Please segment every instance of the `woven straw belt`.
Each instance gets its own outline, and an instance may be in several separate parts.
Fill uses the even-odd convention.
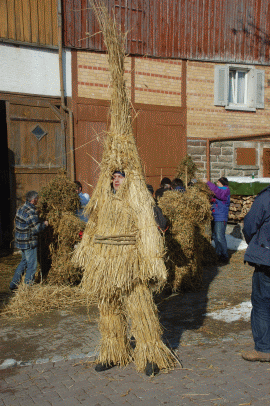
[[[135,245],[136,243],[136,236],[134,235],[121,235],[105,236],[95,235],[94,238],[94,243],[98,244],[117,245]]]

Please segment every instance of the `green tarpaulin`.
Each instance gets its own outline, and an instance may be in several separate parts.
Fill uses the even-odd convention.
[[[231,194],[232,195],[240,195],[249,196],[256,195],[261,191],[270,185],[268,184],[270,183],[253,182],[247,183],[241,183],[229,181],[229,186]]]

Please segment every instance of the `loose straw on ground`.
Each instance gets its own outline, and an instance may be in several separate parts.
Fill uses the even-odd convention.
[[[27,319],[36,314],[42,314],[47,313],[55,309],[60,310],[73,310],[81,306],[86,307],[87,305],[87,299],[79,287],[62,286],[43,284],[36,284],[30,287],[22,283],[18,288],[17,292],[13,294],[11,299],[8,304],[1,313],[1,318],[10,318]],[[93,300],[91,304],[96,303]]]

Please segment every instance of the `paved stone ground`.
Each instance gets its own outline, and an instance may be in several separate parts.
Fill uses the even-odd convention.
[[[241,319],[229,323],[221,320],[214,320],[208,313],[221,309],[228,309],[250,299],[252,268],[243,264],[243,252],[234,252],[231,257],[230,264],[223,266],[215,266],[205,269],[202,289],[198,292],[160,297],[158,306],[164,331],[164,339],[177,353],[183,366],[167,374],[162,373],[152,379],[137,373],[133,364],[123,369],[117,367],[102,373],[96,373],[92,365],[99,341],[99,333],[97,327],[97,310],[94,306],[88,315],[82,308],[71,311],[55,311],[43,316],[32,316],[29,321],[11,320],[3,320],[0,333],[0,363],[10,357],[18,362],[16,367],[0,370],[0,406],[23,405],[53,406],[86,405],[205,405],[270,405],[269,373],[270,369],[269,363],[250,363],[241,359],[241,351],[252,345],[252,339],[249,322]]]
[[[1,386],[0,399],[0,405],[8,406],[15,405],[61,406],[91,405],[95,406],[116,405],[183,405],[249,405],[264,406],[270,404],[269,376],[269,363],[248,363],[241,359],[240,352],[246,345],[245,341],[235,341],[211,345],[207,344],[180,346],[179,353],[183,368],[150,378],[136,372],[132,364],[123,370],[117,367],[102,373],[95,372],[92,364],[83,359],[78,362],[66,361],[21,367],[0,371]]]

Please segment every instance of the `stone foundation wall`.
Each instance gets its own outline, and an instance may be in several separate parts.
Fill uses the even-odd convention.
[[[211,181],[214,182],[223,176],[246,176],[263,177],[263,148],[270,148],[270,142],[240,141],[223,141],[221,142],[213,142],[210,146],[210,171]],[[207,170],[206,155],[206,141],[202,139],[195,139],[187,138],[187,152],[192,158],[200,170],[198,177],[206,177]],[[236,154],[237,148],[254,148],[256,151],[256,165],[238,165]]]

